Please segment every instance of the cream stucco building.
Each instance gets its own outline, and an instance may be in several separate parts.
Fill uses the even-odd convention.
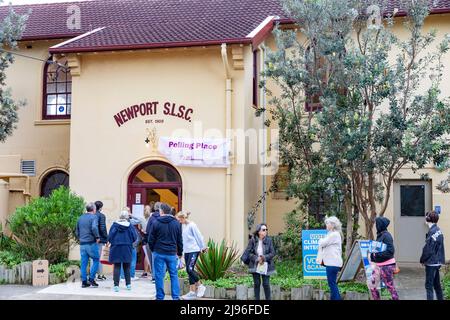
[[[18,127],[5,143],[0,144],[0,212],[3,223],[16,207],[26,203],[33,197],[48,194],[52,188],[65,184],[88,201],[102,200],[109,225],[115,220],[123,207],[128,206],[136,210],[151,201],[165,201],[178,210],[188,210],[207,238],[233,240],[242,249],[247,242],[247,214],[271,183],[272,175],[261,175],[265,159],[259,155],[271,141],[271,131],[263,126],[264,119],[255,116],[254,104],[263,105],[267,103],[263,92],[256,87],[264,57],[261,44],[276,48],[271,32],[276,22],[289,23],[277,0],[173,1],[94,0],[82,2],[24,6],[15,6],[16,11],[23,14],[29,7],[32,11],[14,63],[8,70],[7,81],[16,99],[27,101],[27,106],[20,109]],[[450,254],[450,196],[439,192],[435,187],[447,174],[430,167],[425,170],[432,177],[430,182],[416,181],[420,175],[405,169],[394,187],[394,196],[386,215],[393,221],[392,231],[401,248],[405,239],[416,239],[411,253],[405,246],[403,261],[412,262],[417,260],[414,250],[423,243],[423,218],[403,217],[395,213],[400,202],[401,186],[412,185],[410,192],[422,192],[426,211],[437,205],[442,207],[441,226],[449,235],[446,239],[447,254]],[[232,140],[230,166],[178,165],[161,150],[160,139],[170,137],[182,131],[198,141],[206,142],[208,138]],[[269,195],[257,211],[256,222],[267,221],[273,234],[283,231],[283,215],[295,207],[295,201]],[[440,37],[450,29],[450,6],[435,11],[427,20],[427,28],[438,27]],[[412,229],[421,234],[419,238],[410,234]],[[245,146],[242,139],[246,134],[248,138]],[[2,7],[0,16],[4,16],[6,8]],[[447,71],[444,84],[450,80]],[[46,61],[58,61],[59,66]],[[443,93],[450,95],[448,86]],[[446,66],[450,71],[450,63],[447,59]]]

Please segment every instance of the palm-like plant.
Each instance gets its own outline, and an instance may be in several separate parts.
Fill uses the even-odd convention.
[[[234,243],[229,247],[227,247],[225,240],[222,240],[221,244],[217,243],[214,240],[210,239],[208,241],[208,251],[200,255],[196,267],[197,271],[202,279],[215,281],[218,279],[223,277],[227,271],[239,257],[239,252]]]

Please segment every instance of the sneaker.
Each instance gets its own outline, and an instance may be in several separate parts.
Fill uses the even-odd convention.
[[[82,281],[82,288],[86,288],[90,287],[90,284],[86,281]]]
[[[113,288],[114,292],[119,292],[119,286],[114,286]]]
[[[97,281],[102,281],[106,280],[106,277],[103,275],[98,275],[97,277]]]
[[[94,281],[96,280],[91,279],[90,278],[89,283],[92,287],[98,287],[99,285]]]
[[[197,292],[197,297],[202,298],[204,296],[206,289],[206,287],[205,286],[201,284],[202,285],[199,285]]]
[[[148,276],[148,274],[147,273],[143,273],[141,276],[141,278],[147,278]]]
[[[132,277],[131,280],[132,281],[137,281],[140,279],[136,277]]]
[[[122,278],[121,277],[120,282],[125,282],[125,280],[126,279]]]
[[[131,290],[131,285],[128,285],[126,286],[127,290]]]
[[[185,300],[193,300],[197,299],[197,294],[195,292],[191,291],[187,294],[182,296],[182,299]]]
[[[156,280],[155,282],[155,279],[153,279],[151,280],[152,284],[155,284]]]

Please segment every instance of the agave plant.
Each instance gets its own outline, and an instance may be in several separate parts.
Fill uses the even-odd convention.
[[[217,243],[214,240],[210,239],[208,241],[208,252],[201,254],[196,265],[197,271],[201,277],[206,280],[210,280],[215,281],[218,279],[223,277],[228,269],[232,266],[239,256],[239,252],[234,243],[229,248],[226,244],[225,240],[222,240],[221,244]]]

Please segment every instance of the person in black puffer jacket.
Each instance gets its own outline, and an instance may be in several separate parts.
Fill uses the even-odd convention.
[[[429,227],[429,231],[426,236],[426,240],[420,260],[421,264],[425,265],[426,277],[425,287],[427,294],[427,300],[434,300],[434,295],[433,288],[436,293],[437,300],[443,300],[443,293],[440,281],[440,276],[439,271],[442,265],[446,264],[445,263],[444,236],[437,224],[440,215],[433,211],[426,214],[426,223]]]
[[[390,220],[384,217],[377,217],[375,221],[376,225],[377,235],[377,241],[386,244],[386,250],[378,253],[371,253],[370,257],[372,262],[375,262],[377,269],[378,267],[379,272],[375,272],[373,276],[380,277],[383,281],[391,294],[393,300],[399,300],[398,294],[395,288],[394,283],[393,277],[396,266],[396,262],[394,256],[395,251],[393,239],[391,234],[386,230],[390,223]],[[374,287],[370,289],[372,296],[374,300],[380,300],[380,294],[377,288]]]

